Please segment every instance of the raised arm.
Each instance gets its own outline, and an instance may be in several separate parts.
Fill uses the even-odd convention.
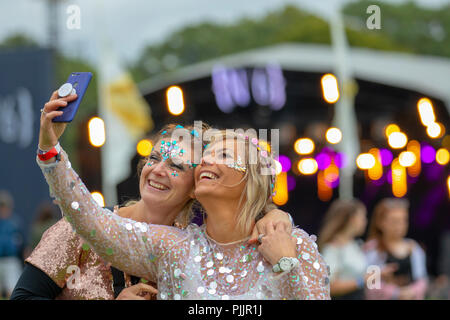
[[[141,223],[130,219],[120,217],[109,210],[101,207],[93,198],[71,166],[66,154],[62,149],[60,161],[49,164],[45,164],[38,160],[39,164],[50,187],[51,194],[56,200],[66,218],[70,222],[77,232],[93,249],[99,255],[114,266],[127,273],[146,278],[152,281],[156,280],[158,260],[173,245],[184,238],[185,233],[178,228]]]

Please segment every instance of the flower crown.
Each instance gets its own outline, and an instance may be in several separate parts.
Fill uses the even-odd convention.
[[[245,139],[247,141],[248,141],[256,147],[259,152],[261,158],[269,158],[269,154],[267,148],[262,148],[261,144],[257,138],[255,137],[251,138],[251,141],[249,137],[250,136],[245,136],[241,133],[239,133],[238,136]],[[271,168],[271,182],[270,186],[271,196],[275,196],[276,192],[274,190],[273,192],[275,184],[276,176],[276,172],[275,167],[274,169],[269,161],[266,166],[267,168]],[[264,141],[266,144],[268,143]]]

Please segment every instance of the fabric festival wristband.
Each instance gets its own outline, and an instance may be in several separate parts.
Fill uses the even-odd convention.
[[[58,141],[58,144],[54,147],[48,151],[46,151],[38,150],[38,155],[37,153],[38,158],[42,161],[46,161],[58,155],[61,151],[60,145]],[[44,152],[46,153],[41,153]]]

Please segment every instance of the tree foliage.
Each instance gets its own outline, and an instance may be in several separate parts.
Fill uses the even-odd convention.
[[[368,16],[366,10],[369,5],[379,5],[381,13],[381,29],[377,30],[372,30],[369,32],[390,40],[399,45],[408,48],[414,52],[420,54],[443,56],[450,57],[450,3],[437,9],[429,9],[420,7],[415,3],[411,1],[398,5],[391,4],[377,0],[361,0],[359,1],[350,3],[344,7],[344,12],[346,16],[358,20],[362,30],[366,27],[365,23]],[[361,45],[352,38],[351,45]]]

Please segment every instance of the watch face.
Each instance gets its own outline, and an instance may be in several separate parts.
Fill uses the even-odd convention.
[[[283,271],[287,271],[291,269],[292,265],[291,261],[288,259],[282,259],[280,262],[280,267]]]

